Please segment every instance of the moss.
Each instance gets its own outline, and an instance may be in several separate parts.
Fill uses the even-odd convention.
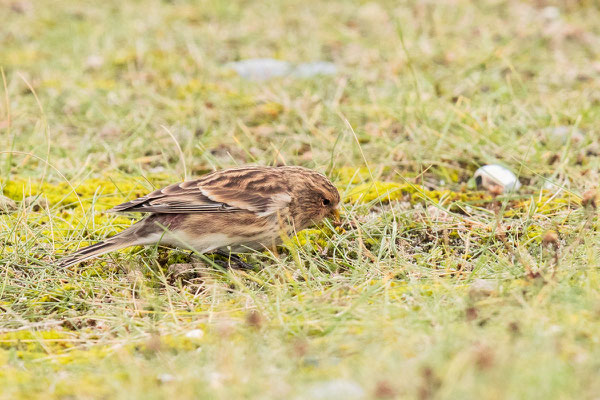
[[[378,200],[384,202],[388,202],[401,199],[406,195],[413,194],[422,189],[418,186],[405,183],[406,184],[401,184],[393,182],[382,182],[376,181],[376,182],[360,184],[353,188],[347,196],[345,200],[354,203],[368,203],[374,200]]]
[[[83,202],[85,207],[89,207],[93,204],[98,210],[105,210],[130,199],[145,195],[151,190],[146,182],[143,184],[139,181],[124,177],[108,177],[102,178],[95,178],[89,179],[78,185],[71,186],[68,182],[51,183],[47,182],[38,182],[27,179],[19,178],[0,182],[3,194],[17,201],[21,201],[24,197],[40,195],[46,197],[51,206],[60,205],[64,207],[71,208],[79,206],[79,201]],[[167,182],[171,181],[172,177],[165,175],[155,175],[147,178],[150,182],[159,186]]]
[[[528,239],[534,239],[537,243],[541,243],[542,239],[543,236],[546,231],[545,229],[537,225],[531,225],[529,226],[528,226],[525,233],[525,237]]]
[[[32,374],[25,370],[8,366],[2,360],[9,357],[5,356],[0,358],[0,364],[4,366],[0,370],[0,382],[4,381],[6,383],[21,385],[29,384],[32,378]],[[0,350],[0,354],[6,353],[6,351]]]
[[[91,398],[90,393],[93,393],[93,398],[97,398],[104,399],[114,397],[114,392],[111,388],[107,386],[106,381],[102,378],[93,374],[86,374],[79,377],[76,385],[69,381],[61,381],[54,383],[54,394],[58,399],[71,398]]]
[[[48,331],[19,331],[0,334],[0,362],[8,360],[10,350],[15,353],[19,359],[28,360],[34,360],[52,354],[59,357],[54,359],[57,366],[78,364],[83,365],[88,365],[109,356],[114,350],[110,346],[96,345],[79,350],[76,346],[80,341],[75,333],[50,330]],[[206,341],[206,337],[202,338],[190,338],[180,335],[165,335],[149,340],[129,344],[121,349],[127,354],[141,353],[149,355],[158,351],[178,354],[196,350],[202,343]]]
[[[117,82],[113,79],[95,79],[89,83],[83,85],[94,89],[98,89],[107,91],[112,90],[117,86]]]
[[[182,336],[167,335],[161,338],[162,346],[167,350],[175,352],[184,352],[196,350],[200,345],[202,341],[201,339],[193,338],[189,338]]]
[[[208,90],[210,90],[204,83],[197,79],[192,79],[182,85],[177,86],[176,93],[177,97],[181,99],[188,97],[188,96],[196,94],[197,95],[205,92]]]
[[[15,66],[29,64],[38,61],[42,54],[38,51],[34,49],[28,48],[22,48],[13,50],[6,52],[3,56],[4,61],[5,65],[10,66]]]
[[[193,338],[177,335],[165,335],[161,336],[154,336],[144,341],[129,344],[123,348],[128,353],[137,353],[149,357],[160,352],[165,352],[175,354],[193,351],[199,348],[204,339]]]
[[[17,350],[22,352],[33,353],[61,352],[74,346],[73,335],[63,332],[54,330],[44,331],[31,331],[25,330],[0,334],[0,348],[8,350]]]
[[[129,64],[135,62],[137,58],[137,52],[133,49],[122,49],[117,51],[114,57],[112,58],[111,63],[116,67],[125,67]]]
[[[296,242],[299,246],[304,247],[309,246],[314,249],[314,244],[317,244],[324,248],[327,244],[326,237],[322,231],[318,229],[307,229],[298,233],[296,237]]]
[[[440,190],[427,190],[423,186],[404,183],[375,181],[366,183],[361,183],[351,188],[343,200],[350,203],[369,203],[376,200],[382,203],[387,203],[402,200],[409,200],[412,204],[423,203],[434,203],[449,207],[449,211],[461,211],[462,204],[483,207],[494,202],[504,203],[506,199],[502,197],[495,198],[487,192],[481,191],[474,191],[458,192],[446,189]],[[519,216],[533,208],[534,213],[549,215],[567,209],[581,207],[581,200],[573,194],[565,193],[558,197],[554,197],[549,193],[543,193],[542,197],[523,199],[509,199],[504,216],[509,218]],[[353,174],[347,169],[341,169],[341,180],[349,182],[359,181],[358,177],[365,173],[359,169]]]
[[[368,169],[365,167],[358,168],[350,167],[345,167],[341,167],[335,170],[332,176],[338,184],[342,186],[346,186],[352,184],[357,184],[372,179]]]

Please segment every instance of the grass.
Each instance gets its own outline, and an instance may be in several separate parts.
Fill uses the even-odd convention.
[[[433,2],[179,1],[17,1],[0,3],[0,65],[4,75],[0,109],[0,190],[20,207],[0,220],[0,399],[169,398],[351,399],[358,398],[594,398],[598,390],[600,309],[599,224],[592,196],[599,179],[600,10],[594,1],[522,2],[514,0]],[[300,164],[328,173],[344,196],[344,224],[310,229],[274,253],[248,254],[255,271],[222,270],[200,260],[190,263],[185,252],[159,248],[132,248],[62,271],[53,266],[58,255],[117,232],[132,222],[129,218],[102,213],[109,207],[172,182],[236,164]],[[222,66],[229,62],[254,57],[272,57],[293,62],[326,60],[340,68],[337,76],[246,82]],[[523,186],[518,193],[497,196],[477,190],[471,176],[480,165],[499,162],[518,174]],[[35,210],[22,201],[29,196],[44,196],[49,205]],[[551,137],[554,128],[567,126],[574,140]]]

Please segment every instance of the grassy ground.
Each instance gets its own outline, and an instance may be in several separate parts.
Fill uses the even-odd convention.
[[[407,398],[594,398],[598,392],[600,310],[599,225],[592,192],[598,184],[600,95],[600,11],[595,1],[439,1],[368,2],[284,1],[0,1],[0,63],[4,75],[0,109],[0,189],[20,207],[0,219],[0,398],[114,399],[205,398],[310,399]],[[220,168],[249,163],[305,165],[329,173],[345,197],[344,225],[310,230],[275,254],[259,253],[247,256],[255,271],[223,271],[202,260],[189,264],[185,253],[166,249],[130,249],[63,271],[52,266],[58,255],[121,230],[132,221],[101,211],[165,184]],[[222,66],[228,62],[253,57],[272,57],[293,62],[328,60],[340,66],[337,76],[246,82]],[[475,190],[471,177],[478,165],[500,162],[519,174],[523,187],[517,194],[496,196]],[[24,197],[45,196],[49,208],[25,207]],[[552,137],[556,127],[566,127],[567,137]]]

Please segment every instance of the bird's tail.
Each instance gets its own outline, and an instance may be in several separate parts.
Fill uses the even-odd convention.
[[[94,258],[103,254],[138,244],[142,244],[140,240],[136,240],[134,234],[141,226],[140,221],[116,235],[104,241],[99,242],[79,250],[63,258],[58,262],[57,266],[62,268],[71,266],[92,258]]]
[[[108,240],[99,242],[79,250],[63,258],[58,262],[57,266],[62,268],[70,266],[115,250],[129,246],[128,243],[116,240],[114,241]]]

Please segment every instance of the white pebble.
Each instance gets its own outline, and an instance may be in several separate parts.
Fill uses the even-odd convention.
[[[173,375],[166,373],[162,374],[159,374],[157,378],[160,383],[167,383],[171,382],[175,380],[175,378]]]
[[[194,339],[201,339],[204,335],[204,331],[201,329],[194,329],[189,331],[185,334],[186,339],[187,338]]]
[[[503,166],[495,164],[490,165],[486,165],[480,168],[475,172],[474,177],[477,184],[487,190],[489,190],[495,187],[499,186],[504,193],[517,190],[522,186],[515,174]]]

